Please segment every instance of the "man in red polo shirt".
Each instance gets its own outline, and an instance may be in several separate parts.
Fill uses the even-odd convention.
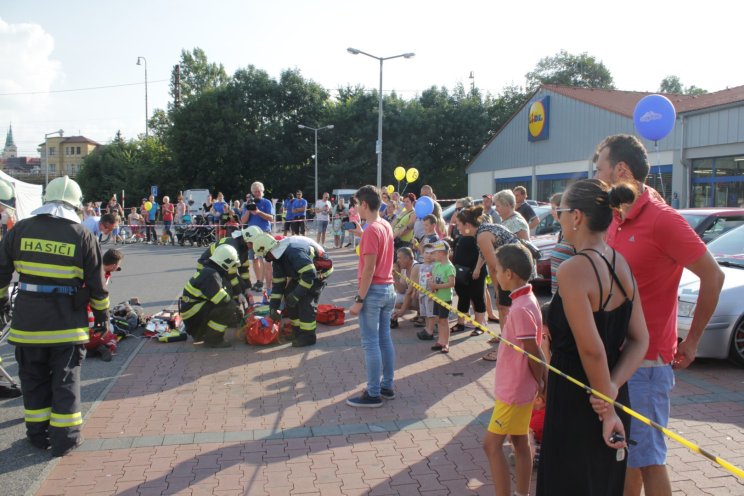
[[[596,177],[609,183],[632,182],[639,188],[639,195],[634,203],[616,215],[607,233],[608,244],[622,254],[628,262],[638,283],[638,291],[649,332],[650,341],[645,360],[629,382],[631,408],[663,426],[667,426],[670,407],[669,395],[674,383],[673,368],[686,368],[694,360],[699,340],[717,304],[724,277],[723,273],[703,242],[681,215],[665,203],[655,190],[643,185],[649,170],[646,151],[639,139],[629,135],[613,135],[600,142],[595,155]],[[647,495],[671,495],[671,486],[666,468],[666,447],[663,433],[632,419],[631,436],[639,444],[630,447],[625,485],[625,495],[639,495],[643,486]],[[680,278],[685,267],[700,277],[700,291],[690,331],[685,339],[677,346],[677,295]]]

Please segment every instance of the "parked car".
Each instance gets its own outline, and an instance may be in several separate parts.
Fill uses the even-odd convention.
[[[703,240],[706,244],[730,230],[739,226],[744,225],[744,209],[740,208],[690,208],[677,210],[688,222]]]
[[[718,304],[702,335],[696,356],[719,359],[728,358],[739,365],[744,366],[744,297],[744,225],[722,235],[708,244],[709,249],[720,265],[725,275],[725,279]],[[688,270],[684,270],[678,291],[678,329],[680,339],[686,337],[690,327],[700,288],[699,278]]]

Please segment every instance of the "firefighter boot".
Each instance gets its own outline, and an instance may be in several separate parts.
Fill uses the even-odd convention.
[[[311,331],[302,331],[298,329],[294,329],[294,337],[292,343],[292,347],[302,347],[311,346],[316,344],[316,336],[315,332]]]

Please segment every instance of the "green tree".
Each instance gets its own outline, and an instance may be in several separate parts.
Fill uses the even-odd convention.
[[[180,96],[182,104],[187,103],[190,99],[207,91],[227,85],[230,80],[222,64],[210,63],[205,52],[200,48],[196,47],[190,51],[182,50],[179,64],[180,66]],[[175,100],[176,84],[176,71],[174,67],[171,76],[171,85],[170,94]]]
[[[602,62],[585,52],[578,55],[571,54],[562,49],[558,54],[540,60],[533,71],[526,73],[527,87],[530,92],[534,90],[541,84],[556,84],[576,87],[614,89],[614,83],[611,73]]]
[[[679,77],[675,75],[671,75],[664,78],[661,83],[658,91],[661,93],[693,95],[700,95],[708,93],[706,90],[693,85],[686,88],[683,85]]]

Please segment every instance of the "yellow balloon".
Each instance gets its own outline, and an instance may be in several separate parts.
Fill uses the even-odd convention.
[[[392,194],[395,190],[395,189],[393,185],[388,185],[386,189],[388,194]]]
[[[416,181],[418,179],[419,175],[419,171],[415,168],[410,168],[406,173],[406,178],[407,182],[411,183]]]
[[[406,176],[406,169],[401,166],[399,166],[394,169],[394,176],[397,181],[399,181],[403,180]]]
[[[148,201],[146,201],[145,204],[145,209],[146,211],[150,211],[152,208],[152,203]]]

